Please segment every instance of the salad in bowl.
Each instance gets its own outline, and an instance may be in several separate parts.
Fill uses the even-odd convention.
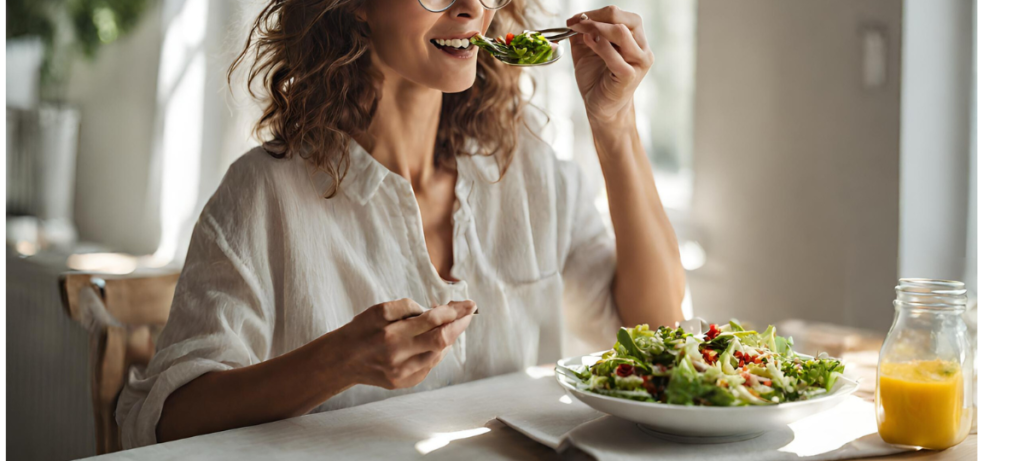
[[[824,353],[813,356],[795,353],[792,339],[779,336],[772,325],[762,332],[745,329],[736,321],[723,325],[713,325],[704,333],[691,333],[682,328],[660,327],[654,331],[646,325],[620,329],[612,350],[559,360],[556,367],[557,382],[577,400],[599,411],[638,423],[640,428],[649,434],[679,442],[714,443],[744,440],[834,407],[857,389],[857,382],[844,375],[845,367],[841,361]]]
[[[844,364],[824,353],[814,358],[793,353],[792,340],[775,335],[774,325],[761,332],[746,330],[735,321],[721,327],[712,324],[709,331],[700,337],[677,328],[660,327],[653,331],[646,325],[620,329],[613,349],[604,353],[599,361],[590,366],[579,366],[571,371],[582,381],[581,389],[599,394],[635,400],[681,405],[734,406],[767,405],[804,400],[828,393],[844,371]]]

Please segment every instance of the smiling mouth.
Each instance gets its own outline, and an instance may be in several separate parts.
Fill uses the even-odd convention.
[[[468,50],[476,45],[471,44],[468,38],[463,38],[461,39],[431,39],[430,42],[436,47],[440,49],[449,48],[457,50]]]

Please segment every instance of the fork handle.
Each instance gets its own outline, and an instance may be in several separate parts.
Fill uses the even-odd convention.
[[[550,42],[555,42],[563,40],[578,34],[578,32],[568,28],[554,28],[550,29],[546,29],[538,31],[537,32],[541,34]]]

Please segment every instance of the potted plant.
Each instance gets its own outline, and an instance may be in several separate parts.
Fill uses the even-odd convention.
[[[74,242],[77,236],[72,219],[75,166],[78,143],[79,113],[65,101],[73,62],[77,58],[93,59],[99,49],[131,31],[149,4],[150,0],[7,0],[7,103],[8,229],[12,229],[12,219],[21,222],[14,225],[13,229],[36,229],[28,234],[7,237],[12,243],[29,242],[17,248],[35,248]]]

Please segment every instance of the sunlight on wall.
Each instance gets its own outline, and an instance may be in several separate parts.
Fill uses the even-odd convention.
[[[203,132],[203,105],[206,62],[203,51],[207,22],[208,0],[186,0],[182,3],[168,2],[166,12],[178,8],[168,26],[161,53],[158,89],[158,105],[163,117],[162,138],[158,138],[157,147],[161,160],[160,205],[161,239],[155,258],[162,261],[171,261],[175,255],[183,222],[190,218],[196,205],[199,182],[199,161]]]

